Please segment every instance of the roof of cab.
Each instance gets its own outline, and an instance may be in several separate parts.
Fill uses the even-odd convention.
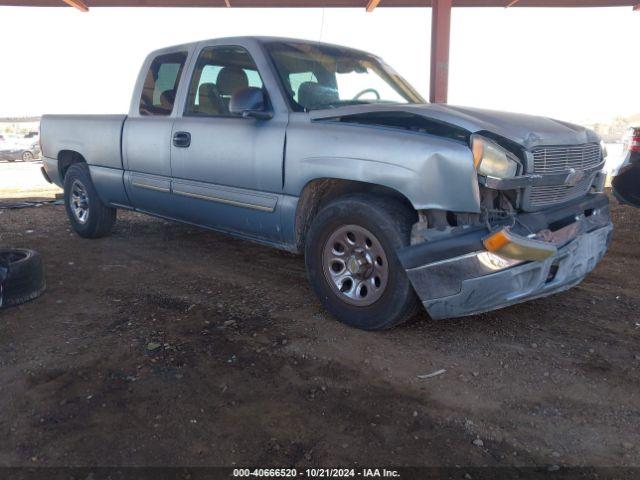
[[[306,39],[270,36],[234,36],[232,37],[225,37],[204,39],[188,43],[168,46],[155,50],[151,53],[161,52],[167,50],[173,50],[181,48],[189,49],[201,43],[215,41],[221,43],[227,43],[232,44],[239,41],[253,41],[257,43],[285,42],[290,43],[302,43],[326,47],[339,48],[355,52],[371,55],[371,53],[361,50],[341,45],[317,41]]]

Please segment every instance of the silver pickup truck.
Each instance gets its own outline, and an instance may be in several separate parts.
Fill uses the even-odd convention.
[[[461,107],[427,104],[409,84],[377,56],[360,51],[315,42],[278,38],[242,37],[211,40],[166,48],[148,55],[136,84],[128,115],[47,115],[42,118],[41,133],[45,178],[64,188],[66,210],[74,231],[86,238],[107,236],[115,223],[117,209],[128,209],[195,225],[304,254],[309,280],[320,300],[335,317],[348,325],[371,330],[392,327],[412,316],[421,302],[434,320],[474,314],[558,292],[576,285],[591,271],[607,249],[612,231],[607,198],[602,192],[604,155],[599,136],[586,128],[547,118]]]

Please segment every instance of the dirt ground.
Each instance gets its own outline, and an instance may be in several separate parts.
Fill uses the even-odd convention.
[[[407,325],[382,333],[367,333],[341,326],[325,313],[307,285],[302,258],[221,235],[128,212],[121,212],[113,237],[86,241],[72,233],[60,205],[18,210],[0,210],[0,245],[36,248],[44,257],[48,290],[38,300],[0,313],[0,465],[190,465],[455,466],[640,465],[640,210],[614,206],[615,236],[610,252],[584,283],[568,292],[499,311],[462,319],[432,322],[424,312]],[[427,380],[417,377],[442,369],[447,372]]]

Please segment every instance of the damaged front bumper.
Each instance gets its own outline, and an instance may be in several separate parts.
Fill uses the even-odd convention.
[[[542,261],[524,261],[507,258],[487,251],[482,241],[492,233],[487,227],[470,227],[454,229],[450,234],[437,240],[410,246],[398,251],[399,257],[415,290],[432,318],[441,319],[481,313],[566,290],[577,284],[593,269],[604,254],[609,244],[613,227],[611,223],[607,197],[602,194],[592,194],[569,205],[555,209],[517,215],[509,230],[523,239],[542,239],[555,247],[555,253]]]

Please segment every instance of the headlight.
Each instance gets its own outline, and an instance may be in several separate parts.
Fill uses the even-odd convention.
[[[477,171],[481,175],[499,178],[505,178],[517,176],[519,164],[514,155],[509,152],[494,142],[478,135],[471,136],[471,143],[474,160],[474,165]]]

